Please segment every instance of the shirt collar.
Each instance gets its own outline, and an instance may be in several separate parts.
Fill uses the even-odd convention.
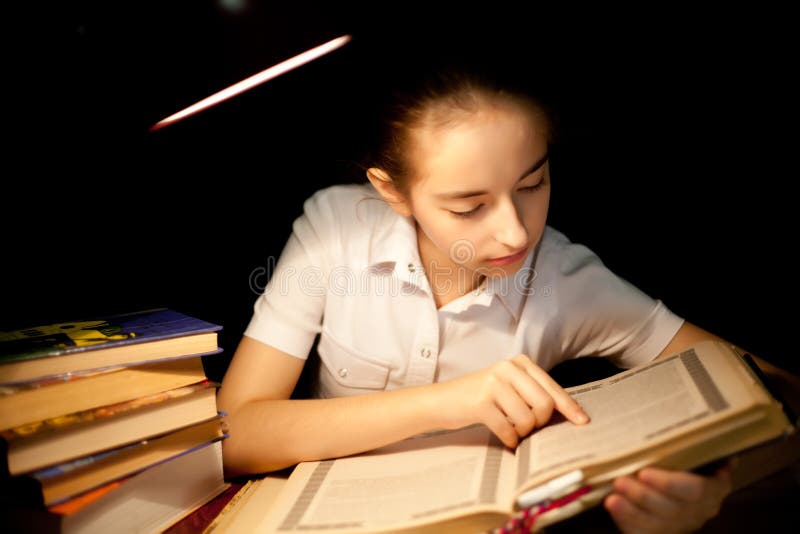
[[[451,313],[458,314],[473,306],[482,306],[489,308],[496,298],[517,323],[525,300],[532,290],[533,270],[527,267],[532,259],[529,254],[523,267],[511,277],[485,279],[481,285],[471,292],[447,304],[442,310]]]
[[[369,260],[369,268],[374,272],[394,272],[400,281],[410,283],[420,287],[427,287],[424,271],[418,252],[416,227],[412,217],[404,217],[388,208],[386,221],[376,233],[374,242],[371,247],[371,254]]]

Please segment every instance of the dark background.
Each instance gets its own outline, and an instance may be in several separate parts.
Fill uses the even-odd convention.
[[[362,179],[358,163],[369,136],[374,98],[395,66],[407,68],[435,53],[498,60],[542,88],[559,118],[560,141],[552,163],[553,191],[550,223],[574,240],[588,245],[616,272],[690,320],[774,362],[800,373],[792,348],[795,296],[789,232],[795,226],[795,200],[788,190],[798,173],[788,164],[790,120],[797,92],[788,85],[794,62],[789,44],[788,14],[779,12],[617,11],[554,10],[532,1],[523,9],[498,2],[471,12],[458,3],[442,15],[409,3],[386,3],[377,8],[318,7],[271,2],[72,2],[29,5],[7,21],[6,124],[3,224],[6,242],[3,264],[3,326],[7,328],[166,305],[224,326],[221,341],[225,354],[207,360],[209,375],[220,379],[250,316],[257,293],[251,286],[252,274],[278,256],[307,195],[329,184]],[[153,123],[279,61],[347,32],[354,40],[338,51],[163,130],[148,132]]]

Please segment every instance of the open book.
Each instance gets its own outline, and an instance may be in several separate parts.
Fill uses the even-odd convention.
[[[561,520],[599,502],[610,490],[610,481],[648,465],[677,469],[692,469],[793,432],[794,423],[747,362],[730,346],[708,340],[682,352],[615,375],[567,390],[591,416],[590,424],[578,426],[558,417],[523,440],[515,450],[509,450],[482,425],[459,430],[424,434],[363,454],[331,460],[299,463],[257,529],[261,532],[398,532],[483,532],[501,526],[524,506],[538,505],[549,510],[537,517],[536,528]],[[541,504],[569,501],[569,505],[549,507]],[[567,485],[554,486],[553,481],[568,479]]]

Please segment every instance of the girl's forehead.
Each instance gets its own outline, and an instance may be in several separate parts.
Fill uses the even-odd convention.
[[[547,152],[547,124],[537,119],[535,114],[522,112],[518,109],[486,109],[472,114],[467,118],[442,127],[425,127],[416,130],[412,148],[407,155],[415,172],[417,185],[425,188],[436,187],[441,180],[450,181],[457,177],[459,181],[470,181],[488,177],[518,172],[518,168],[530,166],[536,158]]]
[[[466,113],[462,110],[454,111],[452,119],[446,123],[441,121],[427,121],[412,130],[412,138],[417,150],[413,151],[419,157],[433,157],[449,148],[462,149],[474,144],[477,148],[483,145],[492,145],[517,142],[528,143],[547,142],[548,126],[542,115],[527,109],[490,106],[486,105]]]
[[[475,132],[499,122],[512,122],[540,132],[548,132],[548,126],[545,113],[531,103],[496,97],[471,98],[468,105],[459,105],[448,100],[431,103],[424,111],[412,129],[412,136],[417,137],[417,141],[433,142],[440,141],[469,132]]]

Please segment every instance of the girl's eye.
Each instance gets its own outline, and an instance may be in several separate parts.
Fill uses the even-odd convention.
[[[523,192],[532,192],[537,190],[543,187],[546,183],[545,179],[541,179],[537,184],[520,188],[518,191]]]
[[[476,213],[477,213],[479,209],[484,205],[480,204],[474,208],[470,210],[461,212],[457,211],[454,211],[450,210],[451,213],[455,216],[461,218],[466,218],[470,217]]]

